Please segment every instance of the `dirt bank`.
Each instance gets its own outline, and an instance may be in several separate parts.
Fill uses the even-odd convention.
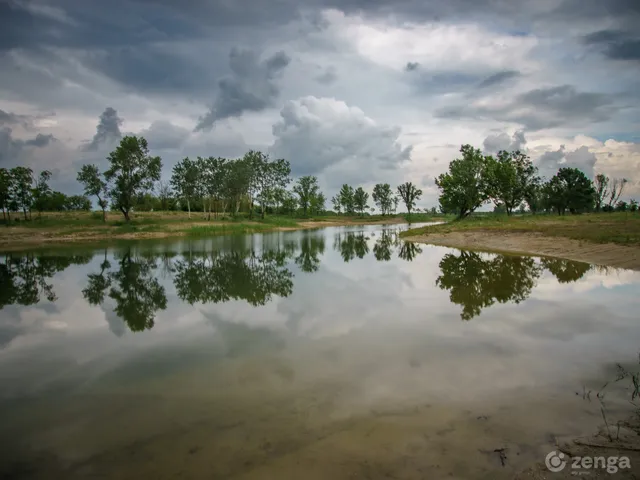
[[[560,237],[550,237],[537,233],[482,231],[477,230],[461,232],[433,233],[425,235],[406,237],[405,240],[410,241],[465,249],[535,255],[555,257],[626,269],[640,270],[640,247],[626,246],[609,243],[600,244]]]

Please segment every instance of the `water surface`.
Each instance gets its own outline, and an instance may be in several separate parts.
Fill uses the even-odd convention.
[[[128,243],[97,249],[72,249],[0,254],[0,477],[17,478],[468,478],[508,478],[552,450],[555,436],[591,434],[602,421],[601,404],[594,394],[622,368],[637,369],[640,332],[638,325],[640,273],[560,260],[478,253],[401,242],[396,235],[402,227],[360,226],[256,235]],[[630,412],[627,383],[618,381],[607,388],[606,411],[609,419],[624,419]],[[494,450],[506,451],[505,466]]]

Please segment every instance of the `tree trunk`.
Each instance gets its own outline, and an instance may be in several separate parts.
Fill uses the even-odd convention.
[[[103,223],[106,223],[106,211],[103,207],[102,211],[103,213]]]
[[[190,202],[188,198],[187,200],[188,212],[188,216],[189,220],[191,218],[190,213]]]
[[[27,220],[27,214],[26,207],[23,207],[23,213],[25,221]]]

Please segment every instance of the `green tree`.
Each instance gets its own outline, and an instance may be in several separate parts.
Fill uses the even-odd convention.
[[[346,184],[343,184],[338,194],[340,199],[340,203],[343,207],[346,214],[351,215],[355,212],[354,191],[353,187]]]
[[[463,145],[460,150],[462,157],[452,161],[449,166],[449,171],[438,176],[435,182],[442,192],[439,199],[442,213],[455,213],[459,219],[465,217],[477,209],[488,199],[485,178],[485,171],[486,159],[481,153],[479,149],[475,149],[470,145]]]
[[[71,211],[90,211],[92,206],[89,198],[83,195],[74,195],[66,197],[65,202],[65,209]]]
[[[591,181],[583,172],[576,168],[562,167],[551,180],[545,184],[544,190],[550,206],[556,210],[558,214],[562,215],[568,210],[572,213],[579,213],[590,210],[594,205],[595,190]]]
[[[364,215],[364,211],[368,209],[368,203],[369,195],[362,187],[358,187],[355,191],[353,197],[355,210],[359,212],[361,217]]]
[[[172,197],[172,191],[170,183],[162,180],[158,182],[157,189],[158,197],[160,205],[160,210],[165,211],[171,210],[170,208]]]
[[[33,172],[31,168],[20,166],[11,169],[10,172],[12,178],[11,187],[12,187],[11,196],[12,201],[16,204],[17,208],[23,210],[24,218],[26,221],[27,217],[27,210],[31,208],[33,201],[32,182],[33,184]]]
[[[125,136],[121,141],[119,146],[108,156],[110,166],[104,175],[107,182],[112,182],[112,187],[110,191],[110,196],[114,206],[122,212],[127,223],[130,219],[130,212],[134,205],[135,198],[141,193],[152,190],[154,183],[159,181],[162,165],[161,158],[157,156],[153,157],[149,155],[148,145],[145,137]]]
[[[107,199],[109,194],[108,185],[102,178],[97,165],[92,165],[83,165],[77,175],[77,181],[83,185],[85,195],[90,196],[95,196],[98,201],[98,205],[101,209],[103,214],[103,222],[106,222],[106,209],[108,205]]]
[[[407,209],[408,214],[410,215],[412,209],[415,205],[417,200],[419,200],[422,195],[422,190],[417,188],[412,182],[407,182],[396,187],[398,192]]]
[[[318,194],[319,187],[316,176],[302,176],[293,187],[293,191],[298,197],[298,202],[303,211],[304,216],[306,217],[310,204],[312,198]]]
[[[284,213],[293,216],[298,207],[298,202],[295,196],[292,192],[286,190],[282,199],[282,209]]]
[[[257,186],[256,193],[256,197],[261,207],[261,215],[264,219],[267,206],[274,204],[274,194],[279,189],[285,189],[291,180],[290,178],[291,170],[289,162],[283,159],[278,159],[271,161],[268,156],[259,152],[253,152],[253,161],[255,172],[255,182]]]
[[[188,213],[190,219],[191,207],[192,202],[197,198],[198,194],[200,178],[201,173],[197,162],[193,161],[187,156],[182,161],[178,162],[172,169],[171,185],[178,199],[186,202]]]
[[[3,218],[8,226],[11,220],[10,213],[10,206],[12,199],[12,193],[14,189],[13,184],[13,178],[9,170],[5,168],[0,168],[0,206],[3,212]],[[8,217],[9,222],[6,221]]]
[[[341,208],[342,206],[340,202],[340,198],[338,195],[334,195],[331,200],[333,207],[334,211],[338,214],[342,213],[341,212]]]
[[[626,178],[614,178],[611,182],[611,188],[609,193],[609,197],[608,208],[611,211],[617,204],[621,196],[628,181]]]
[[[496,158],[490,157],[485,157],[485,179],[487,194],[497,205],[504,205],[507,215],[511,215],[525,200],[528,192],[538,184],[537,169],[532,163],[529,157],[519,151],[512,152],[500,151]]]
[[[377,184],[374,186],[372,198],[375,203],[378,207],[383,216],[390,213],[393,205],[393,194],[391,188],[391,186],[387,183],[383,184]]]
[[[52,191],[48,183],[51,177],[51,172],[47,170],[43,170],[40,174],[33,189],[32,194],[33,201],[32,202],[33,207],[38,211],[38,216],[41,217],[41,212],[47,208],[47,201],[52,192]]]
[[[325,208],[326,198],[323,192],[318,192],[311,197],[309,205],[310,210],[313,215],[320,215],[324,212]]]

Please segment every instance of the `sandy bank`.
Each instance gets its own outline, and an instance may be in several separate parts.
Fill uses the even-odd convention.
[[[640,270],[640,248],[609,243],[601,244],[582,241],[561,237],[551,237],[536,233],[480,231],[437,233],[419,236],[407,237],[404,240],[415,242],[465,249],[556,257],[613,267]]]

